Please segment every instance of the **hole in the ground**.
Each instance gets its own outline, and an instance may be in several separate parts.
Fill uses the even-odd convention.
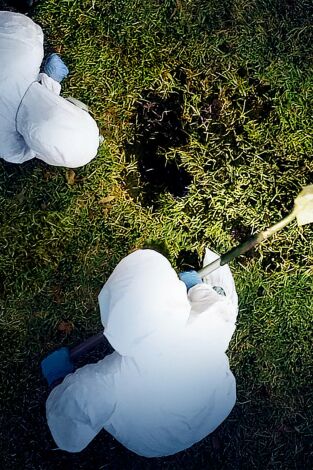
[[[180,92],[172,92],[165,99],[152,91],[147,91],[142,94],[142,99],[136,103],[134,120],[135,134],[132,142],[126,143],[126,157],[135,156],[137,161],[141,181],[144,187],[143,202],[149,204],[155,204],[159,193],[170,192],[173,196],[181,197],[187,194],[188,187],[192,180],[191,176],[182,165],[179,157],[170,160],[166,160],[166,151],[171,148],[178,148],[187,144],[188,136],[182,127],[182,104],[183,97]]]
[[[193,251],[185,250],[181,250],[177,258],[177,262],[176,263],[178,268],[180,272],[183,271],[195,270],[197,271],[202,268],[201,261],[197,252]]]
[[[273,252],[263,257],[263,258],[261,262],[261,266],[264,271],[269,273],[274,272],[281,270],[282,265],[284,261],[280,253],[277,253]]]

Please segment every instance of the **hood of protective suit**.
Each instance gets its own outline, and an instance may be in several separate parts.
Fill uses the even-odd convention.
[[[85,165],[89,162],[96,156],[99,143],[99,131],[95,122],[88,113],[49,90],[35,81],[28,89],[22,101],[17,114],[17,130],[24,138],[26,143],[32,150],[36,152],[36,156],[47,163],[52,165],[69,167],[73,168]]]
[[[185,326],[190,315],[190,304],[188,300],[185,285],[179,280],[177,275],[166,258],[153,250],[138,250],[122,260],[115,269],[101,291],[99,297],[99,302],[102,322],[105,328],[104,333],[107,338],[116,351],[125,356],[133,356],[145,354],[169,347]]]
[[[35,23],[29,18],[22,14],[5,11],[0,11],[0,38],[1,62],[4,61],[6,68],[0,70],[0,75],[10,72],[12,68],[14,72],[18,69],[21,73],[25,72],[24,66],[28,65],[27,70],[32,69],[36,62],[35,68],[38,67],[37,74],[43,57],[43,33],[41,27]],[[32,56],[30,61],[29,53]]]

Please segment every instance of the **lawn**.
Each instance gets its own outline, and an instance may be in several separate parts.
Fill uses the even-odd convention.
[[[45,422],[44,406],[48,391],[40,375],[39,364],[43,356],[58,346],[76,344],[100,329],[97,294],[119,260],[135,248],[148,244],[161,246],[179,271],[186,263],[197,267],[205,245],[222,254],[247,236],[274,223],[289,212],[301,187],[313,182],[313,5],[311,0],[117,0],[41,0],[34,13],[34,19],[44,28],[47,51],[59,51],[71,72],[63,87],[63,96],[74,96],[87,103],[105,138],[96,160],[78,170],[50,167],[36,160],[17,166],[0,161],[0,319],[1,341],[0,362],[1,386],[0,469],[54,469],[294,469],[305,470],[313,467],[312,433],[313,371],[312,349],[313,333],[313,232],[310,226],[299,228],[294,223],[247,255],[231,263],[240,301],[238,324],[228,354],[237,381],[238,401],[232,413],[216,432],[190,449],[170,458],[149,460],[133,455],[103,431],[82,454],[67,454],[56,449]]]

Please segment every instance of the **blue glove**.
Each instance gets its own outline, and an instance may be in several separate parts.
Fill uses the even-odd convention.
[[[45,73],[50,77],[56,81],[60,83],[67,76],[69,72],[69,70],[59,55],[55,53],[53,53],[47,57],[46,61],[44,65],[44,73]]]
[[[69,348],[63,347],[48,355],[41,363],[41,367],[42,373],[50,386],[54,381],[59,379],[63,379],[65,376],[74,371],[74,366],[70,359]]]
[[[197,272],[193,270],[191,271],[186,271],[179,273],[179,276],[180,280],[184,282],[188,290],[197,284],[201,284],[203,282],[201,278]]]

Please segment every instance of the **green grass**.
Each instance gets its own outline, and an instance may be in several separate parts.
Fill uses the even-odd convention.
[[[44,355],[58,346],[75,344],[100,329],[97,294],[117,262],[133,249],[155,241],[166,243],[174,267],[182,249],[201,254],[205,245],[223,253],[246,236],[270,225],[288,213],[301,187],[312,182],[313,172],[312,110],[313,106],[313,9],[311,1],[229,0],[160,1],[44,0],[37,7],[36,18],[45,31],[48,49],[60,50],[71,71],[63,90],[64,96],[72,95],[89,105],[105,139],[96,160],[76,171],[73,185],[66,169],[49,167],[37,161],[18,166],[0,163],[0,325],[2,346],[0,351],[1,385],[1,463],[4,470],[19,469],[126,468],[307,469],[312,467],[312,324],[313,302],[312,272],[313,260],[312,228],[291,226],[232,264],[240,301],[238,325],[229,352],[232,369],[237,379],[238,401],[233,413],[214,434],[189,450],[167,459],[146,460],[133,455],[103,433],[81,454],[73,455],[51,450],[54,446],[45,423],[44,408],[47,390],[40,376],[39,363]],[[136,154],[129,151],[129,145],[136,133],[136,104],[148,89],[166,99],[173,92],[180,96],[183,127],[188,136],[188,144],[166,149],[165,158],[169,161],[176,159],[193,177],[187,196],[178,199],[167,193],[155,195],[149,208],[141,195],[150,189],[140,179]],[[60,321],[71,321],[75,328],[67,336],[57,330]],[[102,202],[106,196],[115,196],[109,203]],[[165,153],[157,149],[157,159]]]

